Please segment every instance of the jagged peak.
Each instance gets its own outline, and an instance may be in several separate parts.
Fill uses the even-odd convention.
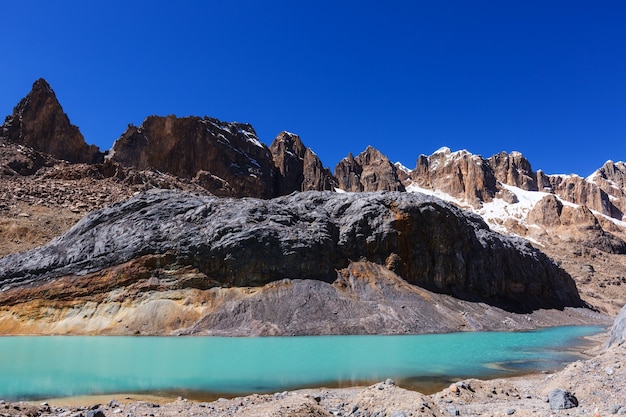
[[[394,165],[397,169],[406,173],[409,174],[412,170],[407,167],[400,162],[398,161],[399,162],[395,162]]]
[[[32,91],[36,91],[41,90],[45,91],[46,93],[50,93],[54,94],[54,92],[51,87],[49,83],[43,78],[40,78],[34,82],[32,87]]]

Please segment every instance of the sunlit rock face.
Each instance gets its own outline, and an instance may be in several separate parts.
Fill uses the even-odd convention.
[[[75,163],[92,163],[101,162],[104,156],[95,145],[90,146],[86,144],[83,136],[77,127],[71,124],[68,117],[64,112],[49,84],[43,79],[39,79],[34,84],[30,92],[15,108],[12,115],[8,116],[0,129],[0,136],[12,142],[26,146],[60,159]]]
[[[405,189],[398,176],[397,167],[389,161],[389,159],[379,151],[369,145],[365,150],[355,158],[351,153],[339,162],[335,169],[335,175],[340,189],[350,192],[371,191],[404,191]]]
[[[165,116],[167,117],[150,116],[138,127],[130,125],[126,131],[114,144],[110,158],[124,165],[142,169],[154,169],[172,174],[182,178],[192,179],[198,176],[202,184],[217,195],[246,196],[269,198],[273,196],[274,168],[269,149],[259,141],[252,127],[247,124],[221,122],[211,118]]]

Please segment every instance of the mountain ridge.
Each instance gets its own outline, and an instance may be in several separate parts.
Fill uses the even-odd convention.
[[[42,216],[42,212],[31,208],[42,204],[42,196],[52,196],[32,185],[32,181],[42,182],[57,181],[53,186],[61,191],[76,186],[80,178],[90,178],[83,184],[104,184],[116,193],[112,197],[79,191],[59,208],[83,214],[129,197],[134,193],[152,188],[183,189],[225,197],[258,197],[268,199],[306,190],[347,192],[416,192],[434,195],[480,216],[492,229],[505,234],[522,237],[563,265],[576,282],[585,301],[606,312],[615,313],[626,301],[620,287],[626,280],[619,272],[626,263],[623,256],[626,251],[626,225],[624,221],[626,164],[609,161],[585,179],[576,175],[547,175],[540,170],[535,171],[521,152],[501,152],[486,159],[465,150],[453,151],[444,147],[429,155],[419,155],[413,170],[394,164],[381,152],[370,146],[356,156],[350,154],[336,165],[334,175],[324,166],[312,149],[306,147],[297,134],[281,132],[269,147],[260,142],[250,124],[223,122],[213,118],[192,116],[181,118],[172,116],[148,116],[140,126],[129,125],[101,162],[69,163],[58,160],[19,141],[19,137],[7,136],[13,125],[5,123],[0,131],[0,186],[8,188],[0,191],[8,204],[0,204],[0,212],[10,213],[9,236],[20,236],[38,226],[26,216]],[[22,250],[33,248],[37,239],[26,245],[16,237],[16,247]],[[31,93],[48,97],[51,92],[38,86]],[[56,216],[46,211],[45,218],[56,225]],[[55,118],[48,126],[47,131],[58,131]],[[73,214],[64,224],[69,225],[80,217]],[[65,197],[68,192],[60,191],[53,198]],[[41,123],[34,114],[29,123]],[[58,102],[55,114],[62,110]],[[26,197],[31,205],[23,205]]]

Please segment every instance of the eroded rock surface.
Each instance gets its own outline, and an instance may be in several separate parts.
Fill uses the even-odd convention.
[[[60,159],[75,163],[91,163],[102,162],[104,155],[96,146],[86,144],[83,136],[75,125],[71,124],[68,117],[64,112],[49,84],[44,79],[40,79],[35,82],[31,91],[15,108],[12,115],[8,116],[0,129],[0,135],[10,141],[22,145],[26,146]],[[27,172],[34,171],[31,167]],[[24,172],[23,168],[17,170]]]
[[[276,184],[274,192],[275,196],[286,195],[296,191],[316,191],[333,190],[337,185],[336,181],[328,169],[323,167],[322,163],[318,156],[309,148],[305,147],[299,136],[288,132],[283,132],[275,138],[270,147],[274,164],[277,168],[279,173],[276,177]]]
[[[389,161],[389,159],[379,151],[369,145],[364,151],[355,158],[350,154],[339,162],[335,169],[335,176],[341,189],[345,191],[353,192],[390,191],[404,191],[405,189],[398,177],[397,167]]]
[[[150,116],[138,127],[130,125],[126,131],[114,144],[111,159],[127,166],[142,170],[147,169],[155,169],[183,178],[191,179],[200,174],[204,176],[211,175],[224,182],[215,187],[211,186],[214,182],[206,182],[209,190],[217,195],[246,196],[269,198],[273,196],[274,171],[270,149],[259,141],[253,128],[249,124],[223,122],[213,118],[187,117],[179,118],[171,115],[166,117]]]
[[[261,285],[286,278],[311,279],[332,282],[336,279],[336,271],[346,267],[352,259],[361,259],[385,266],[410,283],[468,300],[483,300],[513,308],[582,306],[573,281],[544,255],[522,239],[505,237],[493,232],[477,217],[432,197],[419,194],[394,193],[341,194],[326,192],[307,192],[269,200],[220,198],[170,191],[145,193],[126,201],[89,214],[67,233],[47,245],[24,254],[11,255],[0,260],[0,281],[3,289],[30,284],[66,275],[90,273],[129,261],[139,256],[172,252],[178,263],[196,268],[214,285],[227,286]]]

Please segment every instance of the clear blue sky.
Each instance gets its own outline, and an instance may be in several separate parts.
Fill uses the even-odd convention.
[[[78,125],[87,141],[108,150],[130,123],[138,125],[150,114],[207,115],[227,121],[250,122],[267,145],[282,129],[297,133],[331,169],[349,152],[357,155],[369,144],[412,169],[419,154],[429,154],[443,146],[489,156],[500,151],[522,151],[534,167],[549,173],[576,173],[586,176],[609,159],[626,161],[626,1],[478,1],[391,1],[272,1],[78,1],[2,1],[0,33],[0,118],[9,114],[39,76],[48,79],[73,124]]]

